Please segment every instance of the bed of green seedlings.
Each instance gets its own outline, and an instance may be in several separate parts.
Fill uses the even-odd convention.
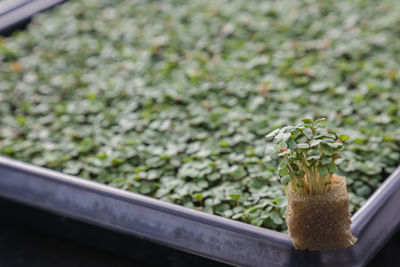
[[[265,154],[266,134],[277,128],[295,123],[302,117],[315,118],[326,117],[331,128],[351,137],[342,152],[340,174],[347,177],[351,212],[355,211],[400,163],[400,71],[400,1],[292,1],[288,0],[268,1],[223,0],[219,1],[161,1],[71,0],[61,6],[37,16],[27,30],[0,40],[0,154],[113,186],[222,216],[281,231],[287,230],[283,218],[286,201],[284,190],[280,183],[276,161]]]

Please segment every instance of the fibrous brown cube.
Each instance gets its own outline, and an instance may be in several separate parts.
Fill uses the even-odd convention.
[[[348,207],[348,199],[345,177],[335,177],[328,192],[322,195],[315,195],[301,194],[289,187],[289,198],[288,207],[286,213],[286,220],[289,230],[289,234],[295,247],[301,250],[327,250],[347,247],[355,243],[357,239],[350,233],[351,219]]]

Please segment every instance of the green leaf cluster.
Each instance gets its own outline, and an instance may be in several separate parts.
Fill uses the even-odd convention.
[[[350,139],[345,134],[338,135],[334,132],[327,129],[325,117],[314,121],[307,118],[301,120],[301,122],[295,126],[288,126],[276,129],[266,136],[267,139],[272,139],[275,145],[269,145],[266,150],[267,157],[274,158],[278,156],[283,157],[278,169],[282,184],[287,185],[290,181],[292,187],[297,191],[304,194],[325,194],[329,189],[333,174],[338,171],[336,160],[342,156],[337,152],[343,148],[343,141]]]

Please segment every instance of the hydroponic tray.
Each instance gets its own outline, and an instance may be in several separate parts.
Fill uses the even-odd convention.
[[[318,252],[307,252],[295,250],[287,235],[270,230],[227,219],[118,189],[51,170],[24,163],[0,156],[0,196],[61,215],[108,229],[135,236],[215,260],[239,266],[309,266],[364,266],[397,230],[400,224],[400,214],[397,209],[400,198],[400,167],[395,171],[369,199],[353,217],[352,231],[359,239],[355,246],[346,249]]]

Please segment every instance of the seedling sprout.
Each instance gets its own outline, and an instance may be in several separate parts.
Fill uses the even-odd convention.
[[[289,126],[276,129],[267,135],[266,138],[272,140],[274,144],[267,147],[266,154],[274,158],[278,156],[283,158],[279,165],[278,171],[287,194],[287,186],[290,182],[293,189],[300,193],[316,195],[317,194],[324,194],[329,190],[333,174],[338,171],[336,160],[341,157],[338,151],[343,148],[343,142],[349,138],[345,135],[338,135],[334,132],[326,128],[326,121],[324,118],[313,121],[312,119],[302,119],[300,123],[295,126]]]

